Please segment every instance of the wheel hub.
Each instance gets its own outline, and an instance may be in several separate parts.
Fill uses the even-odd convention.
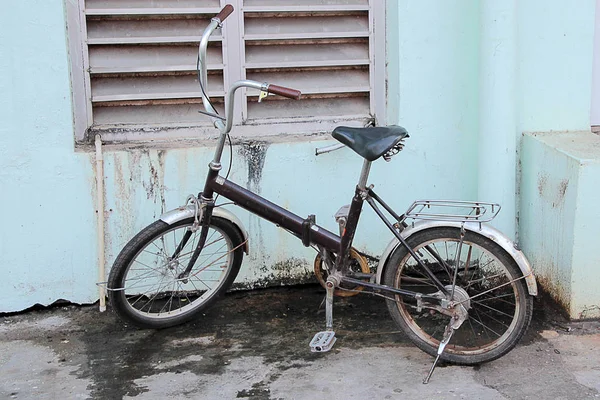
[[[462,305],[466,310],[470,309],[470,297],[466,291],[462,288],[458,286],[454,286],[454,295],[450,303],[450,308],[454,308],[457,305]],[[446,285],[445,288],[449,293],[452,293],[452,285]]]

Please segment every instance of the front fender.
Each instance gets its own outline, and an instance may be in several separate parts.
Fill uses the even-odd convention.
[[[171,225],[181,220],[194,217],[195,208],[194,205],[189,205],[171,210],[162,214],[159,219],[170,225]],[[249,255],[248,234],[242,222],[230,211],[221,207],[215,207],[213,210],[213,216],[219,217],[229,221],[235,225],[239,229],[243,236],[245,242],[244,247],[244,252]]]
[[[523,253],[517,249],[511,240],[498,230],[488,225],[471,222],[464,223],[464,229],[486,237],[499,245],[514,259],[525,278],[529,294],[534,296],[538,293],[536,280],[529,262]],[[401,232],[401,236],[405,239],[418,232],[427,229],[437,227],[450,227],[461,228],[462,222],[434,221],[420,221],[409,226]],[[400,245],[400,241],[395,237],[389,244],[383,253],[380,259],[377,270],[377,283],[381,284],[381,279],[384,271],[384,267],[393,251]]]

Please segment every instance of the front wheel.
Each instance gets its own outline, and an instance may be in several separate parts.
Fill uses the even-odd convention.
[[[185,280],[179,276],[186,268],[199,240],[201,229],[194,232],[190,229],[195,221],[192,217],[170,225],[160,220],[148,226],[135,236],[124,248],[118,256],[111,270],[108,281],[109,302],[122,319],[142,328],[166,328],[189,321],[213,302],[232,284],[240,268],[243,256],[243,238],[237,227],[229,221],[218,217],[212,217],[206,241],[201,253]]]
[[[531,319],[533,304],[520,270],[510,255],[498,245],[489,239],[474,232],[466,231],[462,244],[460,244],[460,228],[441,227],[424,230],[409,237],[407,243],[425,265],[429,268],[444,287],[468,308],[468,317],[455,332],[440,358],[451,363],[469,365],[477,364],[497,359],[511,350],[526,331]],[[395,322],[419,348],[431,355],[435,356],[446,326],[451,318],[428,306],[418,307],[417,300],[407,297],[396,296],[387,300],[388,308]],[[385,267],[383,283],[389,286],[431,295],[440,292],[432,280],[406,249],[401,244],[391,255]],[[457,276],[455,285],[452,291],[455,272]]]

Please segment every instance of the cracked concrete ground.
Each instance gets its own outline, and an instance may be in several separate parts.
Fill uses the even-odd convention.
[[[136,329],[122,324],[112,312],[99,313],[95,307],[66,306],[0,317],[0,399],[132,399],[317,399],[534,399],[600,399],[600,323],[592,321],[575,323],[564,320],[550,303],[536,299],[534,320],[528,332],[516,349],[500,359],[477,367],[440,365],[428,386],[421,383],[432,362],[431,358],[408,342],[392,323],[382,299],[366,296],[335,300],[334,319],[338,340],[333,351],[322,354],[309,353],[308,342],[324,326],[324,313],[318,310],[325,292],[314,286],[231,293],[195,321],[179,327],[158,331]]]

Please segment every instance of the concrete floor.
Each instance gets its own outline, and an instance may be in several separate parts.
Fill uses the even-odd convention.
[[[383,300],[367,296],[336,300],[334,318],[338,340],[332,352],[321,354],[310,353],[308,343],[315,332],[322,330],[325,315],[318,309],[325,291],[315,286],[231,293],[195,322],[163,331],[139,330],[123,325],[112,312],[99,314],[95,307],[66,306],[0,317],[0,399],[118,399],[122,398],[163,399],[359,399],[600,399],[600,323],[592,321],[572,323],[562,319],[551,303],[536,299],[536,312],[530,329],[517,348],[499,360],[476,367],[440,366],[427,386],[421,383],[433,359],[416,348],[399,333],[389,317]]]

